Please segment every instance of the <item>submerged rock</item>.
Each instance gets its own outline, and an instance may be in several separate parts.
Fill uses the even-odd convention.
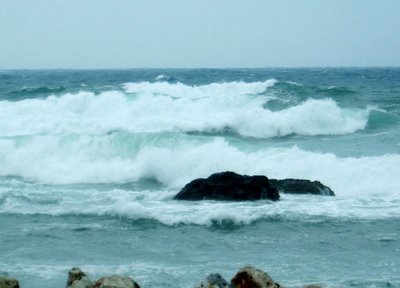
[[[210,274],[207,278],[199,283],[195,288],[231,288],[231,287],[227,281],[219,274]]]
[[[282,287],[278,283],[274,282],[270,276],[265,272],[256,268],[252,267],[244,267],[238,271],[231,281],[232,288],[277,288]]]
[[[324,185],[318,181],[313,181],[301,179],[294,179],[288,178],[290,179],[284,179],[280,180],[274,179],[270,179],[270,183],[281,193],[294,194],[308,194],[328,196],[335,196],[334,192],[328,187]]]
[[[0,288],[19,288],[19,283],[16,279],[0,276]]]
[[[194,180],[183,187],[184,188],[173,198],[179,200],[212,200],[235,201],[246,201],[266,199],[274,201],[279,200],[279,194],[276,188],[270,184],[269,179],[264,176],[254,176],[240,175],[233,172],[222,172],[213,174],[206,179],[202,178]]]

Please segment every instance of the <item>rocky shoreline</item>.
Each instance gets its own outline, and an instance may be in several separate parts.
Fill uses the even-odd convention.
[[[230,282],[227,281],[219,274],[214,273],[209,275],[203,280],[193,286],[195,288],[284,288],[280,284],[274,281],[266,272],[251,266],[247,266],[240,269],[233,277]],[[84,271],[77,267],[73,267],[68,273],[66,288],[141,288],[138,283],[134,281],[131,277],[127,276],[114,275],[100,278],[92,282]],[[9,278],[0,276],[0,288],[22,288],[16,279]],[[314,284],[309,285],[303,285],[302,288],[321,288],[322,286]]]

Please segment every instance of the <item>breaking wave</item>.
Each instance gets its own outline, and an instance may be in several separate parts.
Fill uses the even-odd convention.
[[[132,133],[154,133],[165,132],[188,133],[193,132],[223,134],[227,131],[246,137],[266,138],[286,136],[294,134],[307,136],[348,134],[367,128],[370,112],[375,109],[370,107],[362,108],[351,108],[341,107],[331,98],[317,99],[309,98],[277,111],[268,107],[268,103],[277,100],[277,96],[268,90],[277,83],[276,79],[263,82],[243,83],[242,82],[216,83],[200,86],[190,86],[179,83],[155,82],[128,83],[124,85],[125,91],[110,91],[97,94],[90,92],[80,92],[76,94],[64,94],[60,96],[52,96],[42,99],[27,99],[15,102],[0,101],[0,135],[5,136],[43,135],[68,133],[83,134],[105,134],[115,131],[126,131]]]

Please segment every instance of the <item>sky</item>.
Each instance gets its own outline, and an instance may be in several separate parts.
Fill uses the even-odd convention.
[[[400,66],[400,0],[114,0],[0,0],[0,69],[54,69],[159,68],[238,68],[257,67]]]

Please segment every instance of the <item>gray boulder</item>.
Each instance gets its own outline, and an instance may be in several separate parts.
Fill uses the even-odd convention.
[[[100,279],[96,281],[92,287],[95,288],[140,288],[140,287],[132,278],[123,276],[113,275],[114,276],[100,278]]]
[[[19,283],[16,279],[0,276],[0,288],[19,288]]]
[[[66,288],[140,288],[140,286],[129,277],[114,275],[109,277],[105,277],[101,278],[94,282],[91,282],[86,274],[79,268],[75,267],[70,270],[68,274],[68,278]]]
[[[68,273],[68,278],[66,287],[69,288],[91,288],[92,284],[88,277],[80,268],[76,267],[73,267]]]
[[[227,281],[219,274],[210,274],[207,278],[199,283],[195,288],[231,288],[231,287]]]
[[[231,284],[233,288],[277,288],[282,287],[278,283],[274,282],[270,276],[265,272],[256,268],[248,266],[249,267],[244,267],[239,270],[235,276],[231,279]]]

